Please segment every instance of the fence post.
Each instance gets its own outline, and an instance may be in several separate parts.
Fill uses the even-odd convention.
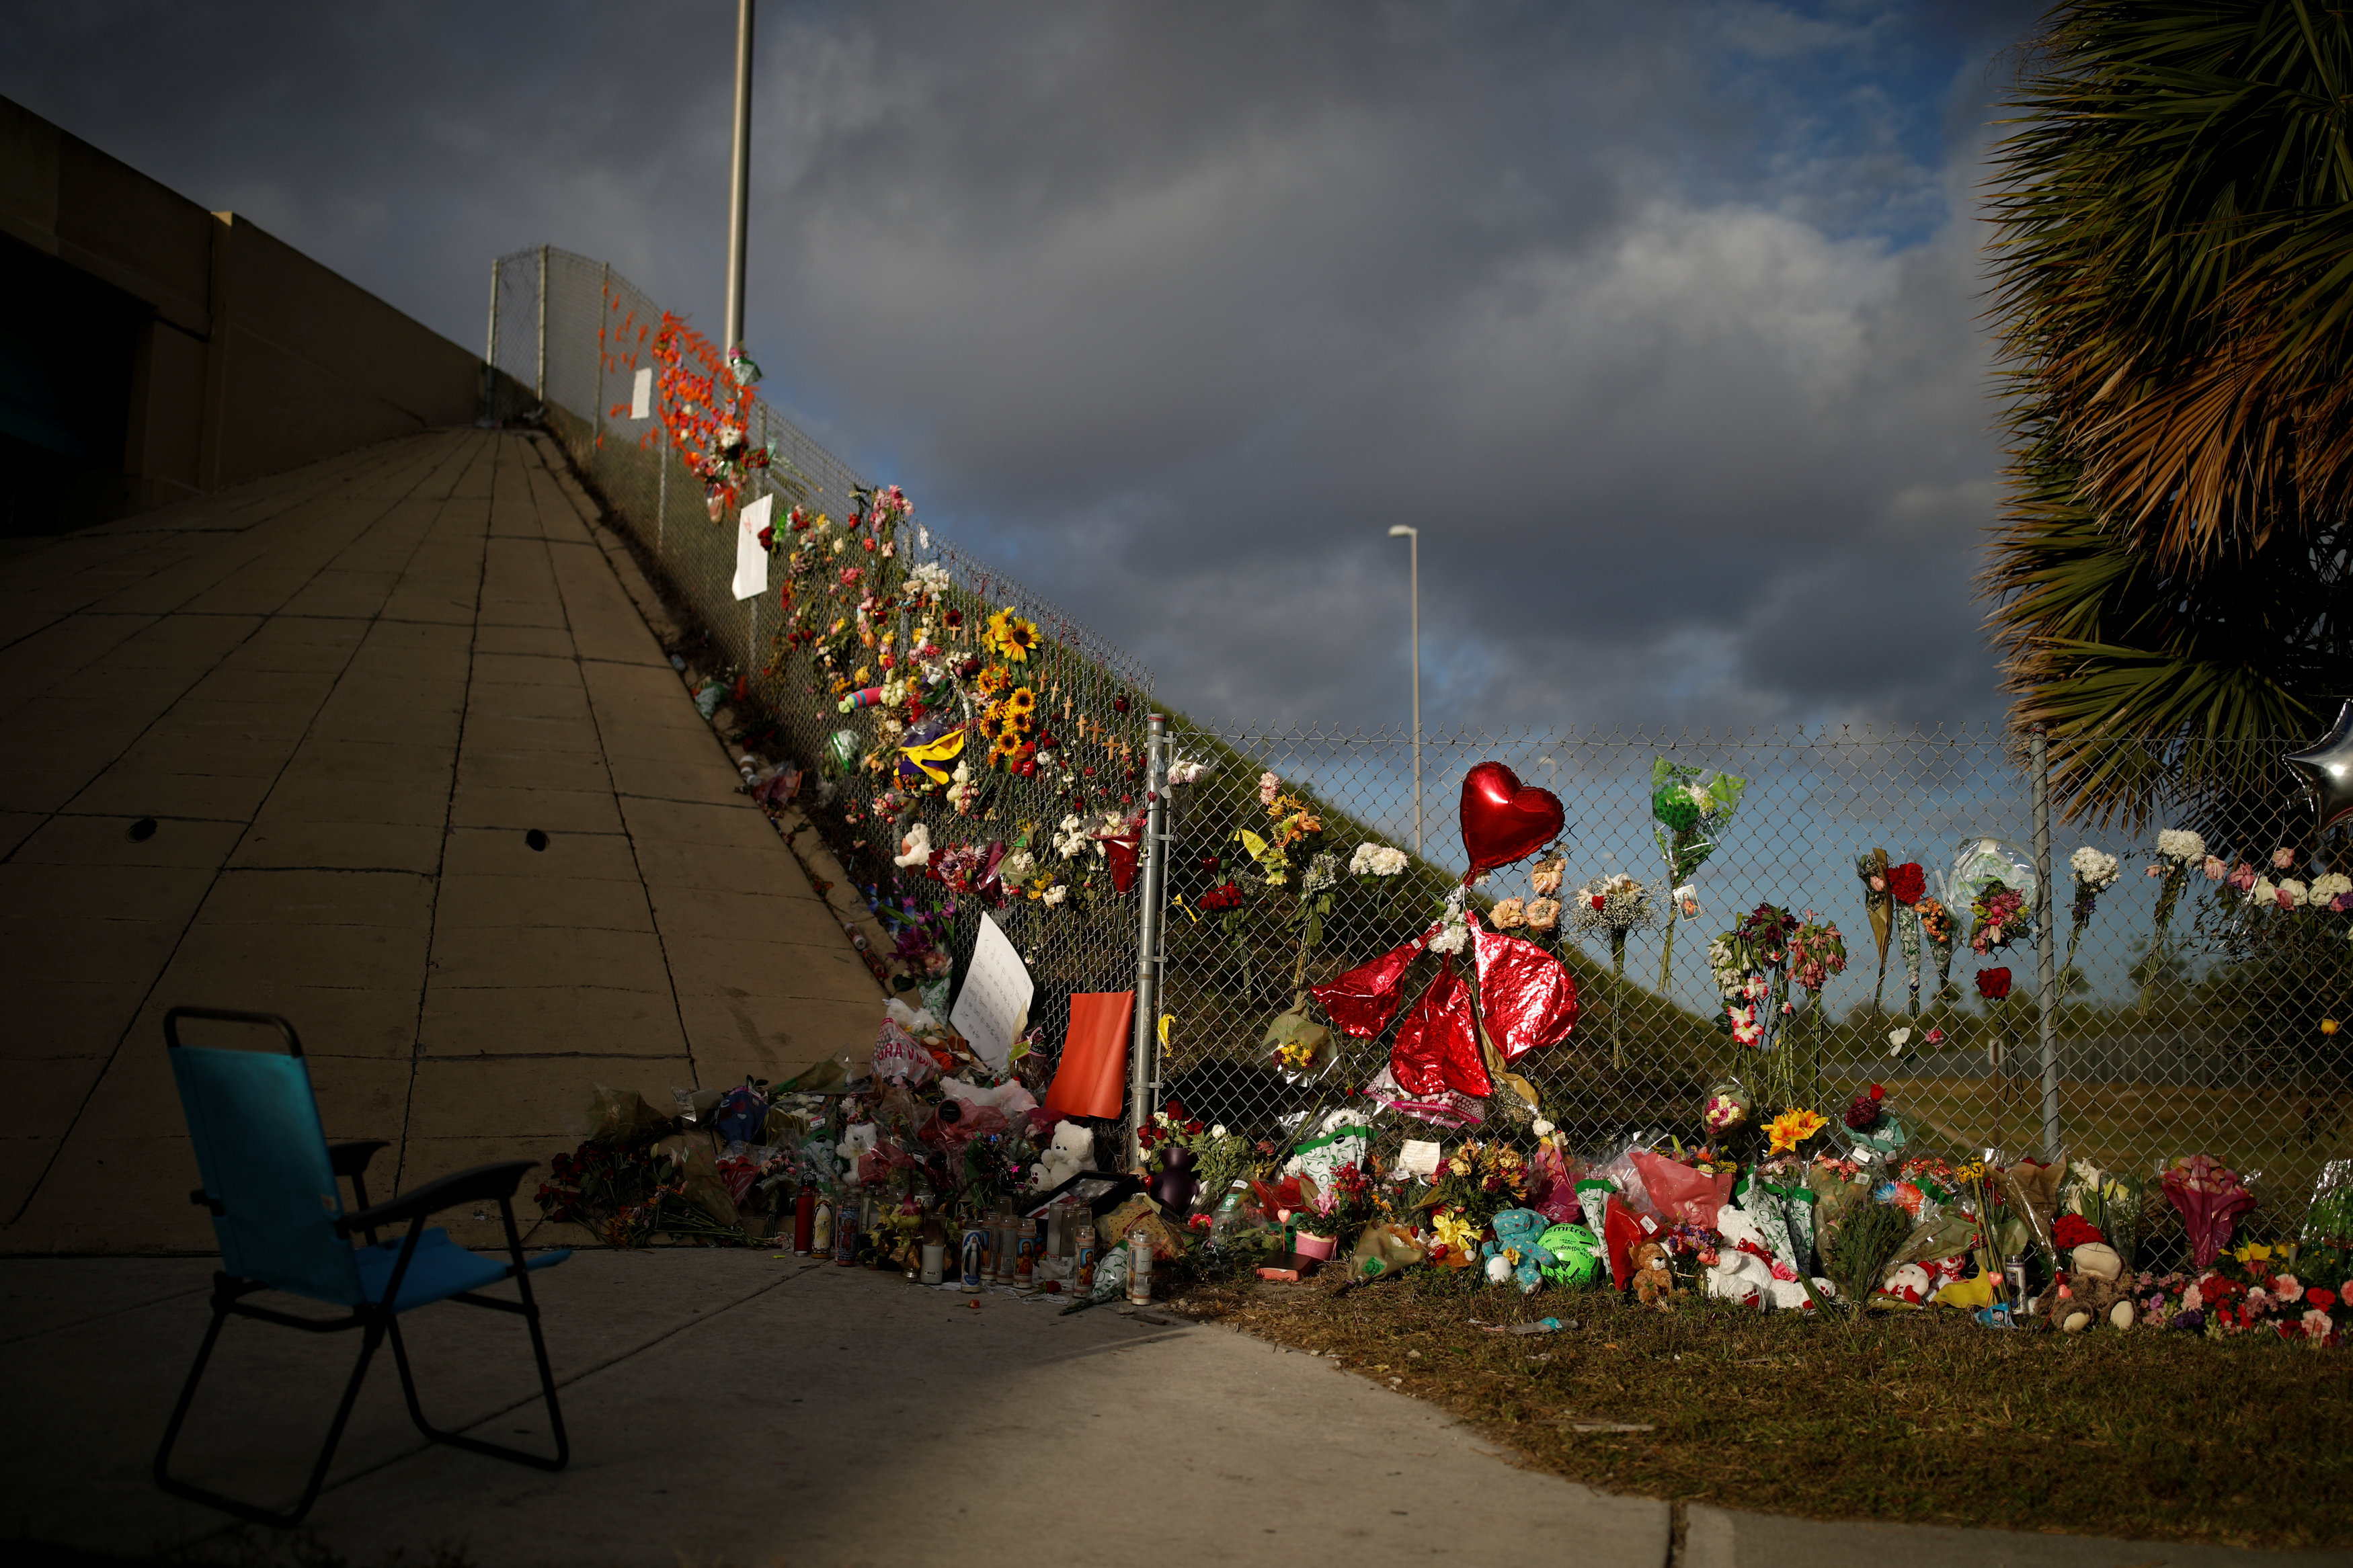
[[[482,417],[487,421],[495,418],[498,335],[502,259],[494,258],[492,263],[488,335],[484,363]]]
[[[535,393],[543,411],[546,402],[546,365],[549,266],[549,247],[543,245],[539,248]]]
[[[1132,1036],[1129,1137],[1131,1161],[1141,1162],[1140,1128],[1156,1109],[1159,1075],[1157,1058],[1158,983],[1161,963],[1164,868],[1166,862],[1166,716],[1155,712],[1148,719],[1146,776],[1146,819],[1142,842],[1137,968]]]
[[[2035,911],[2038,1023],[2041,1058],[2042,1147],[2045,1158],[2057,1159],[2061,1146],[2060,1070],[2056,1035],[2058,995],[2052,912],[2054,905],[2050,824],[2050,792],[2046,726],[2037,722],[2030,732],[2030,760],[2032,775],[2033,852],[2037,879]]]

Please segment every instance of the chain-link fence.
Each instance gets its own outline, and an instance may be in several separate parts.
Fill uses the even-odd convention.
[[[493,418],[538,416],[712,638],[733,708],[767,714],[774,731],[746,738],[769,761],[797,760],[809,774],[795,795],[899,942],[888,968],[919,986],[965,965],[989,911],[1029,967],[1038,990],[1030,1021],[1058,1045],[1072,992],[1128,990],[1135,982],[1138,891],[1124,857],[1142,806],[1149,673],[1136,660],[1012,580],[971,559],[756,397],[733,392],[707,345],[608,266],[547,247],[494,262],[491,352]],[[766,590],[735,597],[740,510],[765,495],[773,508]],[[744,449],[767,460],[731,464],[725,487],[689,468],[718,401],[741,420]],[[931,843],[931,867],[897,863],[918,826]],[[638,418],[640,373],[651,373]]]
[[[2234,842],[2191,843],[2159,828],[2213,820],[2212,801],[2158,805],[2145,832],[2077,830],[2052,814],[2038,854],[2034,759],[2027,745],[1993,733],[1874,735],[1845,730],[1717,737],[1521,732],[1426,739],[1421,858],[1365,850],[1415,847],[1411,738],[1177,729],[1174,752],[1212,763],[1202,782],[1174,789],[1160,1009],[1169,1019],[1160,1081],[1197,1116],[1254,1131],[1335,1107],[1341,1086],[1505,1122],[1545,1117],[1597,1147],[1645,1130],[1705,1141],[1701,1108],[1720,1082],[1736,1079],[1767,1113],[1799,1105],[1838,1119],[1852,1094],[1880,1083],[1918,1136],[1949,1150],[2062,1151],[2105,1168],[2146,1172],[2174,1156],[2208,1150],[2253,1173],[2299,1213],[2326,1163],[2353,1152],[2353,1079],[2331,1021],[2353,1004],[2353,915],[2326,906],[2344,891],[2292,825],[2310,817],[2281,789],[2274,821],[2242,821]],[[1307,993],[1430,931],[1468,862],[1456,820],[1460,781],[1487,760],[1561,797],[1567,818],[1557,849],[1496,872],[1469,900],[1486,925],[1559,955],[1577,982],[1578,1019],[1564,1041],[1508,1061],[1488,1055],[1487,1094],[1405,1092],[1380,1079],[1441,960],[1423,952],[1403,973],[1394,1019],[1369,1038],[1351,1038]],[[2266,763],[2295,744],[2242,749]]]
[[[2056,748],[2048,764],[2064,804],[2117,781],[2144,803],[2134,832],[2036,826],[2037,759],[1999,734],[1450,735],[1424,740],[1419,818],[1409,736],[1223,731],[1176,721],[1156,766],[1200,777],[1166,788],[1165,903],[1148,911],[1122,847],[1155,848],[1142,816],[1159,776],[1145,741],[1149,673],[1103,638],[954,549],[755,397],[740,405],[745,447],[773,453],[719,509],[670,437],[700,384],[688,374],[631,418],[639,372],[692,370],[675,323],[609,267],[547,248],[501,258],[493,276],[491,415],[541,416],[717,642],[740,701],[775,715],[773,745],[820,775],[800,796],[901,941],[893,967],[915,983],[963,967],[987,907],[1032,968],[1044,1040],[1058,1047],[1071,993],[1133,986],[1140,936],[1160,954],[1139,1002],[1136,1048],[1148,1106],[1173,1096],[1198,1118],[1272,1140],[1376,1088],[1431,1115],[1555,1122],[1596,1145],[1641,1131],[1703,1139],[1702,1104],[1727,1079],[1761,1101],[1838,1114],[1853,1092],[1881,1083],[1920,1137],[1952,1150],[2050,1151],[2140,1173],[2179,1153],[2214,1152],[2299,1207],[2327,1163],[2353,1153],[2353,1083],[2332,1025],[2353,1003],[2353,914],[2331,908],[2341,845],[2313,852],[2274,766],[2292,743],[2189,751],[2113,742]],[[1403,970],[1395,1017],[1363,1039],[1338,1029],[1310,991],[1430,931],[1465,866],[1455,801],[1467,770],[1494,760],[1566,803],[1557,850],[1501,870],[1469,899],[1482,923],[1558,955],[1577,983],[1577,1022],[1564,1040],[1489,1066],[1477,1096],[1382,1077],[1441,961],[1423,952]],[[736,599],[737,503],[775,496],[771,588]],[[930,868],[895,863],[918,826],[932,846]],[[2190,853],[2158,832],[2179,824],[2213,837]],[[1425,1121],[1386,1117],[1392,1142]]]

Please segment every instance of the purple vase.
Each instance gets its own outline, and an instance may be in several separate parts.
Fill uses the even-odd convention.
[[[1163,1152],[1163,1170],[1153,1176],[1150,1185],[1152,1194],[1156,1202],[1180,1217],[1188,1215],[1198,1186],[1196,1172],[1197,1158],[1193,1150],[1172,1145]]]

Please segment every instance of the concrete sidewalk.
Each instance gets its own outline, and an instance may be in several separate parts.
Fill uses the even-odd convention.
[[[1342,1567],[1435,1560],[1508,1564],[1571,1561],[1585,1568],[1767,1568],[1868,1561],[2009,1568],[2291,1568],[2353,1561],[2353,1553],[2266,1553],[1919,1527],[1814,1523],[1609,1496],[1514,1465],[1443,1413],[1318,1360],[1161,1311],[1097,1308],[1065,1318],[1058,1303],[928,1290],[890,1275],[739,1251],[583,1254],[536,1277],[575,1458],[557,1475],[423,1443],[407,1422],[390,1366],[377,1366],[309,1528],[357,1568],[453,1545],[480,1567],[1162,1562]],[[0,1426],[0,1532],[132,1558],[174,1545],[225,1550],[229,1521],[156,1490],[145,1467],[206,1321],[208,1264],[195,1259],[16,1259],[0,1264],[0,1383],[17,1418]],[[182,1445],[189,1478],[269,1502],[292,1497],[356,1348],[355,1340],[231,1324]],[[428,1416],[503,1443],[545,1445],[521,1325],[501,1314],[443,1305],[407,1320]]]
[[[666,1106],[669,1087],[782,1076],[872,1038],[882,994],[702,721],[622,579],[633,573],[570,473],[536,436],[463,429],[386,444],[200,500],[0,554],[0,1049],[11,1091],[0,1100],[0,1252],[108,1253],[211,1247],[160,1031],[163,1011],[183,1002],[283,1013],[302,1033],[330,1137],[389,1139],[370,1185],[379,1194],[484,1160],[546,1157],[575,1142],[592,1082],[633,1087]]]

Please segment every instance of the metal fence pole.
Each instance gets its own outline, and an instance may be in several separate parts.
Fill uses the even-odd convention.
[[[2035,908],[2038,1025],[2041,1052],[2042,1148],[2046,1158],[2057,1158],[2061,1146],[2060,1070],[2056,1034],[2058,994],[2052,910],[2054,906],[2050,824],[2050,784],[2045,726],[2036,724],[2030,734],[2030,759],[2032,776],[2033,855],[2038,883]]]
[[[1166,809],[1167,717],[1156,712],[1149,715],[1145,781],[1147,810],[1142,845],[1136,980],[1133,1024],[1130,1098],[1130,1158],[1140,1161],[1142,1151],[1137,1135],[1144,1121],[1157,1109],[1157,1060],[1158,978],[1162,961],[1162,909],[1165,888],[1164,868],[1168,858]]]
[[[657,516],[657,552],[658,558],[664,552],[666,546],[667,478],[669,461],[669,447],[665,431],[657,443],[658,499]]]
[[[488,335],[484,364],[483,393],[483,417],[487,420],[495,417],[499,313],[502,260],[495,258],[492,264]]]
[[[546,400],[547,308],[549,278],[549,247],[543,245],[539,249],[539,261],[535,384],[535,394],[543,409]]]

